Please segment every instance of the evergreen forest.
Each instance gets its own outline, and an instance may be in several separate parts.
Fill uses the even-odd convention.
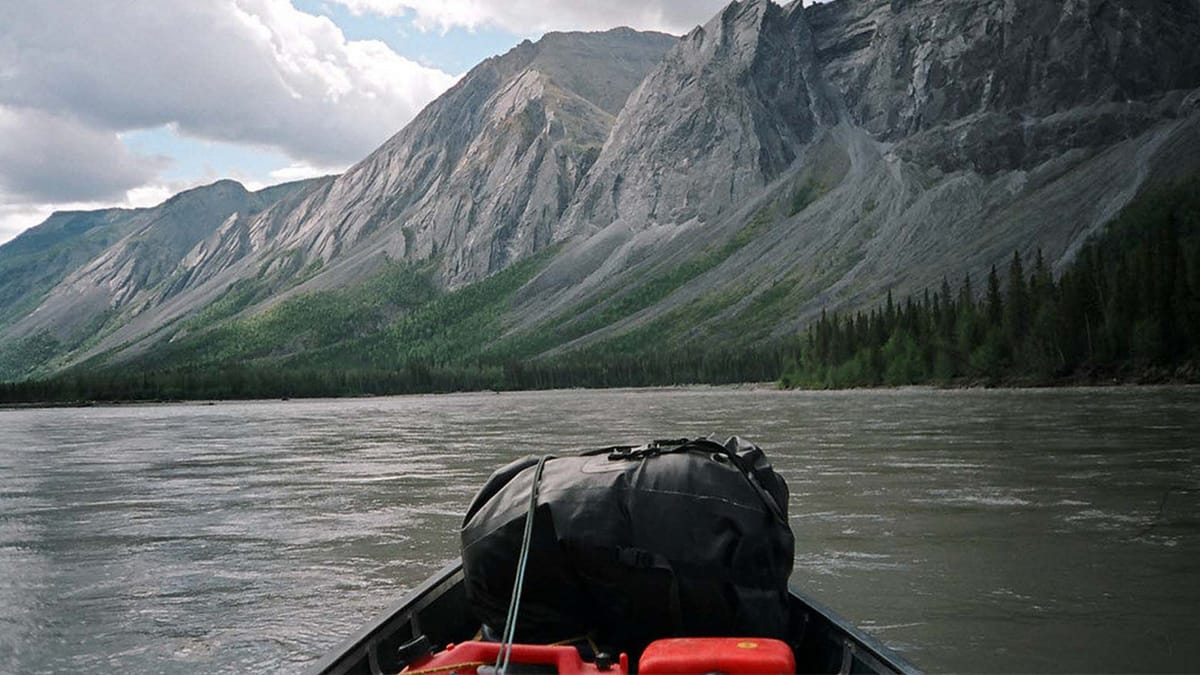
[[[1038,250],[1031,261],[1014,252],[1006,270],[992,269],[980,286],[967,276],[954,288],[944,277],[940,288],[896,303],[890,293],[884,306],[848,315],[824,314],[807,329],[798,359],[787,368],[781,381],[784,386],[830,388],[938,383],[1026,384],[1185,381],[1199,381],[1197,337],[1200,333],[1200,180],[1195,179],[1143,197],[1110,223],[1103,235],[1088,242],[1057,279]]]

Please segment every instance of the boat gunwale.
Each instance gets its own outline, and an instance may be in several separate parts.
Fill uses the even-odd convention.
[[[329,651],[309,668],[308,672],[312,675],[334,672],[334,667],[345,660],[348,654],[361,649],[367,649],[369,657],[369,642],[389,623],[405,612],[412,613],[419,609],[420,601],[442,586],[453,581],[455,576],[462,577],[462,564],[460,559],[447,562],[415,588],[404,594],[401,599],[393,603],[379,613],[365,625],[349,637],[343,640],[336,648]]]
[[[346,662],[351,653],[359,652],[373,662],[371,642],[389,623],[410,618],[415,622],[419,611],[428,602],[421,602],[440,589],[460,581],[463,575],[461,558],[446,563],[415,588],[404,594],[402,598],[390,605],[314,663],[307,671],[313,675],[338,672],[335,667]],[[843,659],[843,673],[850,664],[850,657],[877,662],[871,666],[881,666],[902,675],[917,675],[923,672],[904,657],[881,641],[845,619],[826,605],[789,583],[788,592],[793,599],[825,620],[835,629],[850,639],[843,641],[843,648],[847,651]],[[862,651],[855,651],[855,642],[866,648]]]

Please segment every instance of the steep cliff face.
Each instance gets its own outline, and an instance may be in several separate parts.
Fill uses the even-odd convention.
[[[1200,87],[1200,52],[1193,47],[1200,28],[1196,3],[1190,0],[1148,3],[1101,0],[989,0],[946,2],[879,0],[855,3],[844,1],[810,7],[805,13],[816,36],[823,74],[840,94],[853,121],[880,140],[900,142],[902,155],[949,170],[972,168],[985,173],[1032,166],[1074,148],[1095,148],[1139,134],[1166,116],[1186,115],[1183,98],[1169,93]]]
[[[832,123],[835,117],[814,59],[813,40],[798,4],[785,9],[770,2],[734,2],[705,25],[689,32],[651,73],[632,96],[618,120],[568,220],[576,230],[600,223],[618,222],[635,230],[661,223],[683,223],[694,217],[713,217],[751,195],[793,163],[800,149],[811,140],[820,126]]]
[[[310,259],[362,268],[363,261],[384,254],[394,259],[418,260],[443,255],[443,279],[452,286],[479,279],[548,244],[553,239],[555,226],[596,155],[627,95],[676,39],[666,35],[617,29],[603,33],[549,34],[536,43],[525,42],[504,55],[484,61],[385,144],[330,185],[292,208],[277,207],[249,225],[249,237],[215,242],[192,262],[198,268],[222,269],[212,261],[267,255],[272,251],[297,250]]]
[[[631,97],[568,218],[578,238],[524,290],[513,331],[586,320],[618,306],[635,310],[577,339],[572,346],[626,334],[671,317],[689,317],[679,335],[735,335],[749,324],[770,326],[742,339],[792,331],[825,307],[844,308],[875,301],[889,288],[902,293],[981,271],[1018,250],[1030,255],[1039,247],[1058,266],[1138,192],[1162,177],[1200,169],[1199,52],[1188,46],[1200,38],[1200,2],[1153,3],[1020,0],[839,1],[802,8],[752,0],[732,4],[709,24],[686,36]],[[702,259],[708,267],[650,303],[633,302],[639,282],[656,289]],[[732,241],[716,264],[713,244]]]

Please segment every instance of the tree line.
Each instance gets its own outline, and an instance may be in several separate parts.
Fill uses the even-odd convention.
[[[795,359],[796,351],[774,346],[690,351],[681,350],[615,354],[599,359],[576,353],[545,360],[510,359],[502,363],[480,360],[462,363],[451,360],[415,359],[397,368],[281,368],[270,365],[231,364],[218,367],[184,367],[129,373],[114,370],[68,373],[50,379],[0,384],[0,403],[45,402],[217,400],[359,396],[493,390],[497,391],[585,387],[663,386],[690,383],[731,383],[749,380],[763,381],[776,379],[783,365]]]
[[[1200,179],[1194,179],[1139,200],[1107,228],[1103,236],[1089,242],[1056,280],[1039,250],[1029,261],[1015,251],[1003,277],[994,265],[978,291],[969,275],[954,290],[944,277],[939,288],[896,303],[890,292],[883,306],[849,315],[823,314],[807,329],[798,358],[787,368],[781,381],[785,386],[840,387],[962,382],[1044,384],[1064,381],[1197,380],[1197,337],[1200,333]]]

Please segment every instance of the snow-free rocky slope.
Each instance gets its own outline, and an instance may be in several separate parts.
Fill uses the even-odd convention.
[[[239,216],[201,235],[154,286],[113,290],[109,329],[68,360],[103,354],[118,362],[171,338],[180,320],[198,313],[237,284],[260,289],[246,315],[306,291],[350,286],[374,274],[387,260],[428,262],[446,289],[474,284],[555,243],[554,254],[503,310],[506,335],[561,335],[552,352],[625,336],[747,343],[794,332],[823,307],[848,308],[939,283],[1040,248],[1056,269],[1067,263],[1082,242],[1145,189],[1200,170],[1200,0],[837,0],[808,7],[737,1],[681,39],[631,31],[554,34],[483,62],[374,153],[341,176],[305,184],[250,218]],[[57,321],[64,288],[109,283],[88,273],[88,264],[47,294],[36,310],[5,328],[9,338],[67,330]]]
[[[69,347],[94,341],[97,332],[116,317],[126,320],[155,309],[162,300],[176,294],[188,281],[179,260],[218,229],[235,230],[266,207],[316,183],[320,180],[288,183],[251,193],[236,181],[226,180],[178,194],[157,207],[137,209],[110,209],[88,212],[59,212],[0,248],[0,346],[9,346],[36,335]]]
[[[629,295],[632,279],[665,280],[725,236],[740,244],[715,253],[733,252],[638,311],[579,338],[580,343],[611,337],[655,322],[683,324],[674,332],[733,340],[778,335],[799,328],[824,306],[839,308],[877,301],[890,288],[901,294],[980,272],[1018,251],[1028,255],[1040,247],[1057,268],[1066,263],[1080,243],[1146,187],[1200,169],[1200,51],[1190,47],[1200,36],[1200,2],[970,0],[903,2],[839,0],[806,8],[758,2],[736,3],[683,38],[629,101],[565,220],[575,239],[524,291],[517,313],[523,323],[580,321]],[[589,308],[572,320],[571,307]]]
[[[173,262],[170,288],[160,288],[133,277],[112,278],[111,263],[89,265],[48,295],[34,312],[5,331],[10,339],[23,339],[47,330],[66,338],[76,324],[57,317],[94,315],[105,304],[92,287],[114,297],[147,296],[136,308],[106,322],[109,329],[77,354],[82,358],[125,347],[135,352],[171,335],[183,318],[196,314],[247,279],[262,288],[255,309],[272,304],[285,292],[298,293],[353,284],[372,275],[385,260],[423,260],[439,255],[442,282],[451,287],[477,280],[552,242],[559,217],[595,157],[626,97],[677,39],[665,34],[616,29],[600,33],[550,33],[536,43],[526,41],[505,54],[482,62],[379,149],[340,176],[311,183],[253,217],[228,219],[228,209],[214,208],[207,230],[189,229],[199,236]],[[120,313],[127,303],[117,300],[111,306]]]

